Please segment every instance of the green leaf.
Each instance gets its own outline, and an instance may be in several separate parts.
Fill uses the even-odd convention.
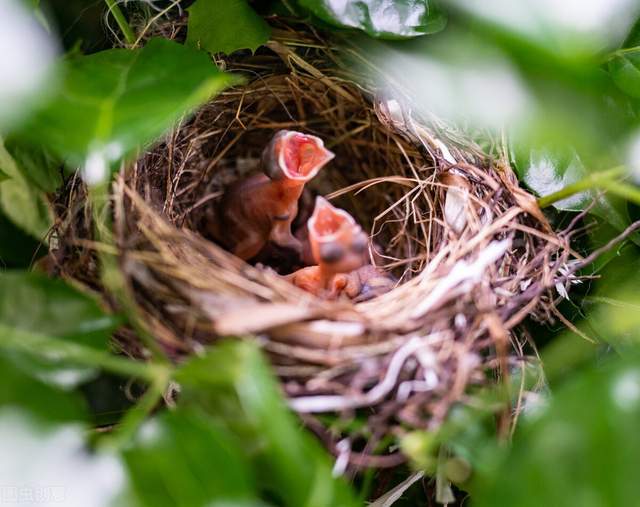
[[[7,139],[5,143],[6,149],[12,157],[21,173],[28,182],[43,192],[54,192],[62,183],[62,178],[61,171],[62,163],[49,152],[41,147],[28,146],[16,139]]]
[[[640,20],[638,20],[631,29],[620,50],[613,53],[612,58],[608,64],[609,71],[613,80],[620,90],[632,97],[640,98]]]
[[[54,423],[81,420],[86,417],[86,409],[78,397],[54,388],[33,376],[33,372],[26,372],[17,367],[10,361],[0,356],[0,368],[3,380],[0,384],[0,411],[6,407],[12,407],[25,410],[44,421]]]
[[[345,28],[355,28],[361,30],[374,37],[386,39],[396,39],[409,38],[437,32],[442,30],[446,24],[446,17],[437,4],[435,0],[399,0],[392,2],[384,0],[347,0],[340,2],[336,2],[329,0],[298,0],[299,4],[310,11],[320,19],[332,25]]]
[[[42,254],[46,253],[39,242],[25,232],[8,219],[0,208],[0,269],[23,268],[28,268],[37,257],[38,253]]]
[[[513,157],[516,163],[516,169],[520,180],[539,196],[549,195],[569,185],[579,181],[589,174],[575,150],[569,149],[558,150],[533,148],[523,153],[514,153]],[[608,195],[600,196],[598,190],[592,189],[574,195],[566,199],[552,203],[555,208],[566,211],[581,211],[591,204],[595,199],[596,203],[590,212],[606,221],[619,230],[624,229],[629,223],[629,215],[624,201]]]
[[[40,5],[40,0],[21,0],[24,5],[30,9],[34,10],[38,8]]]
[[[73,164],[85,164],[85,175],[90,182],[103,181],[109,164],[121,159],[137,147],[153,141],[170,127],[176,121],[225,87],[238,81],[236,77],[220,72],[204,53],[165,39],[152,39],[141,50],[113,49],[85,56],[72,56],[63,63],[64,81],[61,92],[34,115],[20,135],[39,145],[44,145]]]
[[[53,223],[53,219],[51,211],[42,194],[31,186],[22,178],[10,179],[0,183],[0,206],[6,215],[17,225],[37,239],[41,240],[45,238],[49,231]]]
[[[135,440],[124,453],[133,489],[141,504],[162,507],[184,506],[192,507],[216,505],[224,506],[259,505],[255,495],[255,483],[249,464],[243,455],[240,444],[233,435],[202,414],[180,410],[173,413],[165,413],[148,421],[141,427]]]
[[[14,328],[41,333],[60,338],[71,339],[79,343],[105,348],[107,337],[119,322],[118,318],[106,314],[99,306],[95,300],[75,289],[59,279],[52,279],[34,272],[11,271],[0,273],[0,323]]]
[[[32,186],[0,140],[0,170],[8,177],[0,182],[0,207],[6,216],[11,219],[14,223],[33,236],[38,239],[44,238],[53,224],[53,216],[45,196],[41,191]]]
[[[301,429],[299,423],[285,406],[276,381],[256,345],[245,340],[222,343],[209,351],[205,356],[193,359],[184,365],[176,374],[176,379],[182,386],[180,401],[181,405],[202,407],[241,441],[247,453],[253,456],[254,464],[261,487],[282,500],[285,505],[292,507],[348,506],[357,504],[352,492],[344,481],[332,478],[329,458],[317,442]]]
[[[268,40],[271,30],[268,24],[247,4],[246,0],[198,0],[188,9],[189,13],[187,37],[187,43],[204,49],[212,53],[224,53],[229,54],[237,50],[246,49],[254,51]]]
[[[609,61],[608,68],[613,80],[620,90],[633,97],[640,98],[640,47],[633,50],[616,53],[614,57]]]
[[[600,279],[584,298],[582,302],[582,307],[585,317],[581,322],[576,323],[577,327],[597,342],[605,344],[609,347],[621,353],[630,347],[640,345],[640,335],[636,332],[640,325],[640,299],[637,288],[640,281],[640,260],[637,247],[630,244],[624,249],[614,249],[614,258],[598,273]]]
[[[573,505],[592,506],[635,505],[640,494],[640,483],[634,474],[640,453],[640,435],[637,430],[640,423],[640,370],[638,356],[612,361],[604,367],[595,367],[576,376],[573,381],[556,391],[546,411],[534,421],[526,421],[515,438],[511,451],[495,470],[490,480],[478,481],[474,504],[479,507],[501,505],[527,507]],[[496,449],[497,456],[503,453]]]

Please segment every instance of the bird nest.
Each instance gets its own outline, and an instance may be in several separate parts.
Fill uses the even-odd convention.
[[[569,287],[566,266],[572,256],[566,233],[554,233],[531,195],[521,188],[507,160],[433,119],[418,116],[402,95],[381,95],[340,60],[345,55],[315,34],[277,25],[271,42],[254,55],[237,55],[222,62],[228,69],[245,75],[247,83],[225,91],[181,123],[159,143],[121,171],[112,188],[114,240],[120,268],[145,328],[176,362],[225,337],[256,340],[268,356],[292,408],[316,431],[332,426],[323,436],[332,451],[349,432],[354,449],[359,439],[374,441],[409,428],[438,428],[453,403],[463,400],[470,387],[498,383],[535,354],[521,323],[528,317],[548,321],[554,314],[553,288]],[[336,156],[311,183],[300,201],[300,223],[315,193],[350,213],[371,237],[370,262],[397,280],[392,290],[366,301],[325,300],[299,289],[275,273],[293,270],[281,252],[273,251],[252,265],[237,258],[213,241],[207,232],[225,188],[243,176],[257,171],[263,147],[278,129],[297,130],[319,136]],[[56,260],[64,275],[99,287],[92,235],[81,182],[74,177],[58,199],[61,211]],[[402,455],[371,456],[372,445],[349,454],[354,465],[390,466],[402,461]],[[123,352],[143,358],[146,352],[133,330],[123,329],[114,338]],[[357,426],[337,423],[356,417],[365,423]]]

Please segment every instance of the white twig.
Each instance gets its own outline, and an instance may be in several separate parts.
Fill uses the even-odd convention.
[[[332,472],[333,477],[338,477],[343,475],[348,465],[349,461],[349,457],[351,453],[351,444],[349,438],[344,438],[336,444],[336,449],[338,453]]]
[[[339,411],[366,406],[373,405],[379,402],[392,391],[396,384],[399,375],[407,359],[413,355],[422,347],[426,345],[426,340],[431,337],[414,337],[401,346],[393,355],[386,373],[382,381],[365,394],[353,396],[325,395],[301,397],[290,399],[289,404],[292,409],[301,413],[314,413]]]
[[[410,316],[415,319],[423,316],[431,310],[467,291],[475,284],[481,280],[487,268],[501,258],[510,247],[511,241],[508,239],[500,241],[494,241],[481,251],[477,259],[472,262],[461,260],[456,263],[446,277],[439,281],[426,298],[416,306]]]

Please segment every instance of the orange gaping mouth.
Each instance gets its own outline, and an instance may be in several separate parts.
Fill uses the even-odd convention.
[[[302,134],[295,132],[291,132],[291,134],[286,136],[282,139],[281,152],[281,160],[283,169],[289,178],[300,179],[310,179],[329,161],[334,157],[333,153],[326,149],[319,138]]]
[[[346,211],[333,207],[329,202],[319,196],[316,201],[315,210],[309,222],[309,226],[310,236],[317,241],[325,241],[337,238],[339,232],[355,226],[355,221]]]

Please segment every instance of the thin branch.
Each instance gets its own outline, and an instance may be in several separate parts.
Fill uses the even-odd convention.
[[[594,262],[599,256],[613,248],[617,244],[623,241],[635,232],[640,229],[640,220],[630,225],[621,233],[583,259],[575,263],[570,269],[568,274],[557,279],[556,282],[566,281],[571,275]]]

